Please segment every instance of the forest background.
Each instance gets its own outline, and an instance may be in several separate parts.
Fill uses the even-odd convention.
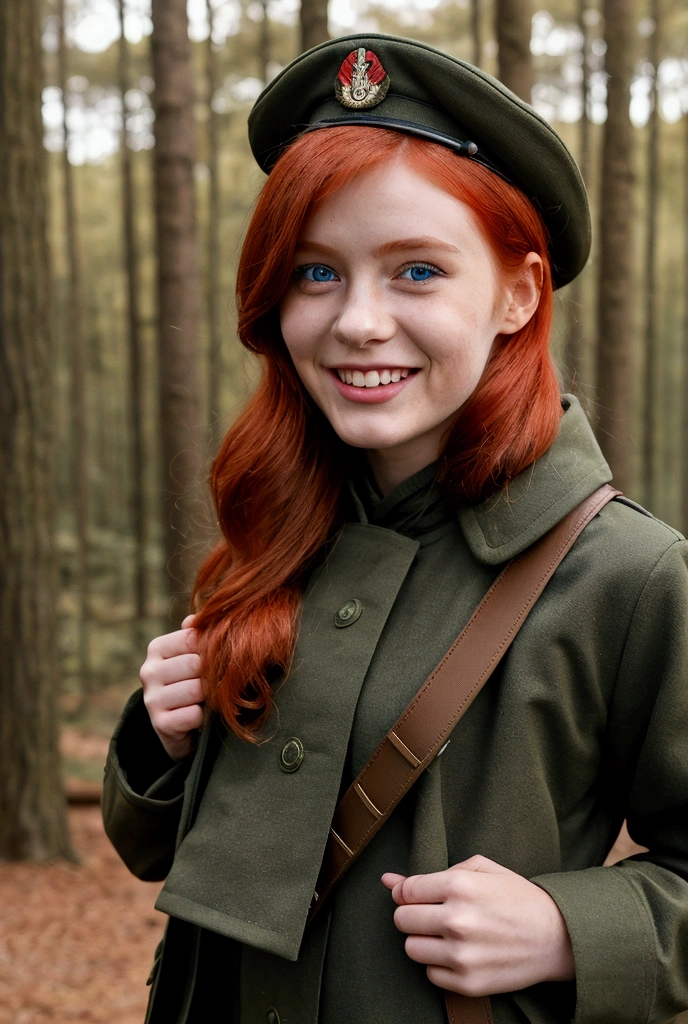
[[[204,484],[218,443],[255,384],[257,367],[237,342],[233,294],[237,259],[248,216],[263,179],[248,150],[245,119],[260,90],[300,51],[328,37],[355,31],[382,31],[423,40],[484,68],[531,102],[560,132],[579,162],[592,199],[593,254],[580,279],[557,293],[552,344],[564,386],[582,399],[621,488],[671,524],[688,531],[688,37],[686,0],[367,0],[252,0],[0,0],[0,525],[0,859],[48,862],[76,857],[64,814],[64,790],[75,807],[98,797],[107,741],[125,698],[135,687],[148,640],[181,621],[194,569],[217,535]],[[77,984],[47,979],[44,1006],[33,989],[38,936],[54,945],[60,897],[49,926],[40,915],[61,884],[74,903],[76,876],[24,874],[0,871],[0,894],[15,894],[14,947],[4,945],[0,917],[0,1024],[74,1018],[109,1021],[121,970],[98,1015],[90,987],[85,1010],[74,1010]],[[94,818],[76,820],[72,810],[84,920],[109,914],[102,892],[131,899]],[[95,932],[86,927],[74,956],[81,963]],[[69,1013],[54,1010],[65,984],[71,993]],[[4,966],[12,998],[3,1017]],[[16,956],[25,941],[25,984]],[[153,903],[131,895],[132,912]]]
[[[161,462],[176,458],[161,426],[156,268],[154,91],[149,0],[46,0],[42,12],[44,142],[48,157],[55,395],[56,544],[59,563],[59,635],[64,721],[105,735],[125,693],[135,686],[147,639],[173,626],[167,564],[173,557]],[[566,387],[578,392],[594,422],[619,403],[629,410],[598,425],[603,447],[611,434],[624,452],[607,452],[627,493],[674,526],[688,530],[686,389],[684,364],[688,355],[688,9],[682,0],[637,0],[625,4],[630,139],[625,184],[618,186],[629,226],[625,250],[606,259],[626,264],[625,294],[611,298],[622,306],[622,336],[609,356],[622,402],[597,380],[610,330],[599,340],[601,177],[607,105],[605,10],[584,0],[553,0],[545,7],[517,4],[512,35],[529,25],[529,52],[505,70],[564,138],[581,165],[591,196],[595,244],[589,265],[578,283],[557,292],[553,348]],[[263,179],[248,150],[245,118],[262,87],[301,49],[304,29],[297,0],[188,0],[194,121],[187,159],[192,166],[198,261],[198,313],[191,340],[186,335],[181,380],[196,381],[189,418],[197,418],[192,465],[181,465],[179,475],[203,484],[218,441],[251,390],[256,368],[236,339],[233,293],[237,256],[249,213]],[[403,3],[333,0],[329,7],[329,32],[382,31],[421,39],[500,74],[499,32],[509,37],[509,5],[450,0],[407,0]],[[191,531],[181,524],[190,572],[214,537],[212,519],[204,502],[196,501]],[[68,758],[67,773],[95,778],[100,766]],[[182,424],[180,451],[190,445]]]

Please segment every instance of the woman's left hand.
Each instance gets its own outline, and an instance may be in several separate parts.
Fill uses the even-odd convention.
[[[408,935],[405,946],[408,957],[426,966],[429,980],[441,988],[474,997],[518,990],[543,981],[572,980],[575,976],[572,946],[564,920],[555,902],[545,891],[518,874],[482,856],[475,856],[442,872],[407,877],[389,872],[382,876],[383,884],[390,889],[397,908],[393,916],[397,928]]]

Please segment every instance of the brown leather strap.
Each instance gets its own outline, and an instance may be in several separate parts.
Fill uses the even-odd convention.
[[[445,992],[445,1002],[449,1024],[493,1024],[493,1018],[491,1012],[490,999],[486,997],[482,998],[471,998],[452,992]]]
[[[486,594],[463,631],[390,730],[336,807],[308,920],[316,914],[332,888],[376,834],[411,786],[443,747],[450,734],[503,657],[550,578],[583,529],[605,504],[621,493],[607,484],[592,494],[536,543],[508,564]],[[473,999],[446,992],[446,1001],[449,1024],[492,1024],[489,999]]]

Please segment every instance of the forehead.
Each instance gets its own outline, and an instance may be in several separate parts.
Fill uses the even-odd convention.
[[[402,155],[392,161],[360,174],[332,193],[312,204],[300,233],[300,238],[311,237],[315,231],[333,236],[358,231],[362,240],[380,236],[419,238],[430,236],[454,245],[468,237],[485,240],[484,232],[469,206],[420,174]]]

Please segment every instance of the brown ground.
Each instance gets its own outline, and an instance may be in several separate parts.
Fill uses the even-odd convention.
[[[81,865],[56,864],[50,865],[0,864],[0,1024],[72,1024],[142,1024],[148,991],[145,982],[166,919],[152,908],[160,885],[137,881],[124,867],[103,833],[98,805],[71,807],[70,821],[74,843],[81,858]]]

